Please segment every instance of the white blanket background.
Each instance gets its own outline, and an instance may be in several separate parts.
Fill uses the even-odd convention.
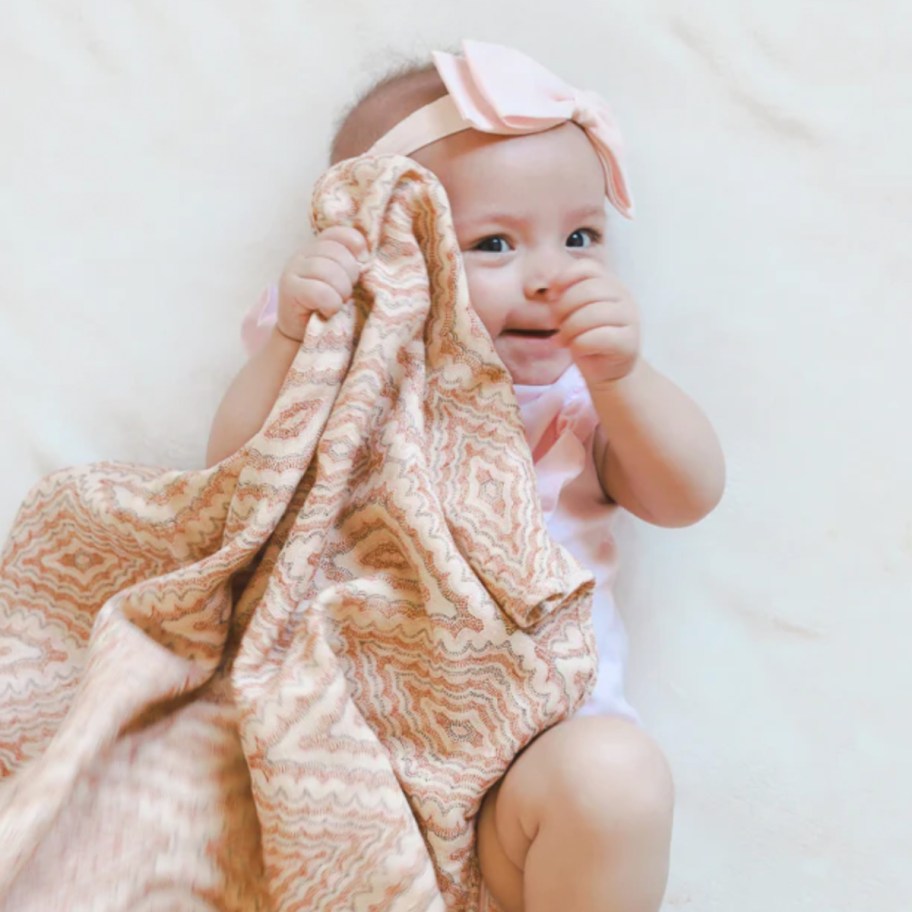
[[[0,532],[5,535],[20,500],[37,477],[65,465],[111,458],[186,468],[201,465],[212,413],[242,359],[237,329],[243,311],[307,236],[310,185],[323,168],[332,123],[354,94],[395,60],[472,37],[517,45],[578,86],[597,89],[610,100],[626,133],[638,220],[614,226],[617,268],[642,305],[646,356],[700,401],[718,429],[728,457],[728,490],[719,510],[695,528],[661,531],[624,516],[619,596],[632,636],[630,694],[672,762],[679,791],[672,873],[665,909],[707,912],[905,912],[912,907],[912,619],[912,357],[912,32],[900,1],[586,0],[559,3],[272,0],[1,0],[0,22]]]

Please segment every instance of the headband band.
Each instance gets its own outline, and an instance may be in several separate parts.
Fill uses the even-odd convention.
[[[467,40],[463,42],[463,57],[434,51],[434,63],[449,93],[416,111],[398,123],[367,151],[372,154],[394,153],[408,155],[434,142],[466,129],[500,135],[521,135],[545,131],[565,122],[574,122],[583,129],[598,155],[605,177],[606,197],[624,217],[633,218],[633,204],[621,162],[623,143],[620,132],[606,103],[595,93],[574,88],[521,52],[501,45]]]
[[[410,114],[374,143],[369,152],[373,154],[394,153],[408,155],[438,140],[471,128],[471,124],[466,122],[451,96],[447,94]]]

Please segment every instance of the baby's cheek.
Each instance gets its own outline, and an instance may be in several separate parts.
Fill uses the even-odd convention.
[[[503,282],[498,280],[490,271],[466,269],[470,304],[491,336],[496,337],[503,328],[505,319],[510,305],[510,295]]]

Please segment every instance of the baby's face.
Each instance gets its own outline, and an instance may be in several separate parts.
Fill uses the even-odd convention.
[[[467,130],[424,148],[411,157],[435,173],[447,191],[467,276],[471,303],[492,338],[494,346],[516,384],[547,384],[556,380],[572,362],[571,355],[554,334],[558,325],[553,305],[562,292],[561,282],[580,260],[595,260],[607,267],[607,252],[603,238],[606,223],[604,177],[599,159],[582,130],[570,122],[546,132],[515,137],[494,137]]]

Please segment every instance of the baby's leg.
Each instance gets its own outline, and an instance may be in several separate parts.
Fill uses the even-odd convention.
[[[577,717],[556,725],[531,743],[484,799],[478,820],[478,852],[482,874],[489,892],[505,912],[657,912],[666,886],[673,808],[673,787],[666,760],[654,742],[632,723],[613,717]]]

